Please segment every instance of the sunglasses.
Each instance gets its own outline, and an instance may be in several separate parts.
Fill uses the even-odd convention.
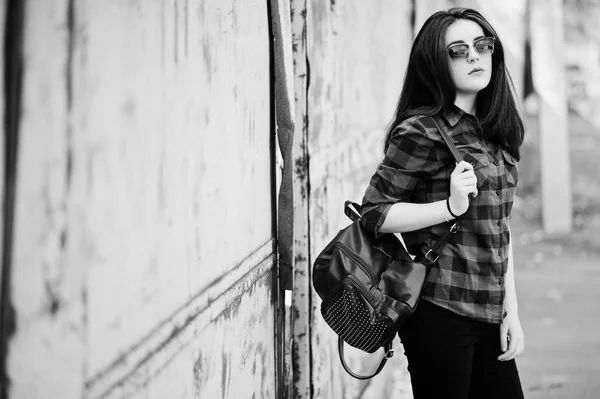
[[[493,37],[482,37],[475,40],[472,45],[479,54],[492,54],[494,50],[495,40],[497,40]],[[469,54],[470,49],[470,45],[463,43],[459,43],[448,46],[448,51],[451,58],[466,58]]]

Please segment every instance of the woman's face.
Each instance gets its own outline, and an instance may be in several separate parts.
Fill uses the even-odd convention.
[[[484,36],[484,32],[480,25],[473,21],[465,19],[459,19],[451,24],[448,28],[446,34],[446,45],[449,50],[449,59],[450,70],[456,89],[456,95],[476,94],[487,86],[490,81],[492,69],[492,50],[490,52],[489,41],[481,40]],[[468,54],[462,53],[460,47],[454,47],[461,44],[468,44]],[[475,49],[474,42],[480,50],[479,52]],[[452,57],[450,53],[453,48],[458,51],[452,51]]]

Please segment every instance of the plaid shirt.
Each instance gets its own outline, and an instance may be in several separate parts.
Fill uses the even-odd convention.
[[[459,230],[445,247],[436,263],[431,269],[422,293],[422,298],[461,315],[485,322],[500,323],[504,316],[503,306],[510,234],[508,222],[518,179],[518,172],[515,160],[508,152],[482,139],[482,132],[477,119],[457,108],[434,117],[446,131],[465,160],[473,165],[478,183],[478,196],[471,199],[470,207],[462,221]],[[450,175],[455,165],[454,159],[433,122],[428,117],[416,116],[404,121],[396,128],[385,156],[372,177],[363,199],[363,226],[377,235],[391,206],[397,202],[427,203],[444,200],[450,195]],[[445,222],[440,224],[401,234],[411,255],[421,253],[419,249],[425,244],[429,249],[451,226]]]

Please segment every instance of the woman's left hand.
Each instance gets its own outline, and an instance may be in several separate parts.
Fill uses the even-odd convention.
[[[498,357],[498,361],[508,361],[514,359],[524,352],[524,335],[518,315],[515,313],[511,314],[510,311],[503,321],[500,327],[500,339],[501,349],[504,353]]]

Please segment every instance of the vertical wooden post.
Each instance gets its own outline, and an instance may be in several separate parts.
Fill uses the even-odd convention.
[[[0,165],[2,165],[2,173],[0,173],[0,198],[2,198],[2,205],[0,205],[0,260],[4,254],[3,249],[4,239],[5,213],[4,208],[6,202],[4,198],[5,192],[5,177],[6,171],[5,158],[7,130],[7,123],[5,111],[5,108],[8,104],[6,100],[7,94],[5,91],[7,84],[5,81],[6,72],[5,68],[9,58],[7,57],[5,43],[6,39],[0,42],[0,48],[1,52],[4,56],[4,61],[0,65],[0,121],[2,121],[4,128],[4,136],[2,140],[0,140]],[[6,35],[6,13],[7,8],[6,1],[0,1],[0,29]],[[2,271],[0,268],[0,298],[2,298]]]
[[[293,280],[292,269],[294,253],[293,248],[294,215],[293,190],[294,177],[293,140],[295,126],[294,77],[292,54],[291,23],[289,0],[272,0],[271,4],[273,31],[274,73],[275,116],[276,124],[276,133],[281,159],[276,160],[281,170],[281,180],[278,189],[278,244],[280,283],[283,288],[290,291],[293,287]]]
[[[274,97],[275,105],[275,129],[278,146],[276,153],[277,225],[278,265],[278,302],[277,335],[279,339],[277,343],[276,364],[278,397],[289,399],[290,394],[289,390],[293,384],[292,373],[291,350],[288,346],[291,336],[291,303],[294,275],[294,193],[294,138],[296,106],[294,100],[294,75],[292,53],[292,37],[290,7],[290,0],[270,0],[272,33]]]
[[[568,233],[572,227],[571,182],[569,157],[568,119],[564,62],[562,50],[563,44],[563,6],[561,0],[530,0],[530,17],[532,52],[532,61],[534,85],[538,95],[539,142],[540,148],[543,227],[549,233]]]
[[[310,303],[310,266],[309,243],[309,199],[308,152],[308,116],[307,101],[308,79],[308,66],[306,42],[307,26],[306,20],[307,8],[307,0],[291,0],[292,43],[294,67],[295,107],[295,128],[293,140],[294,178],[293,198],[294,199],[294,282],[292,316],[293,330],[293,361],[294,388],[293,398],[311,398],[311,390]]]

